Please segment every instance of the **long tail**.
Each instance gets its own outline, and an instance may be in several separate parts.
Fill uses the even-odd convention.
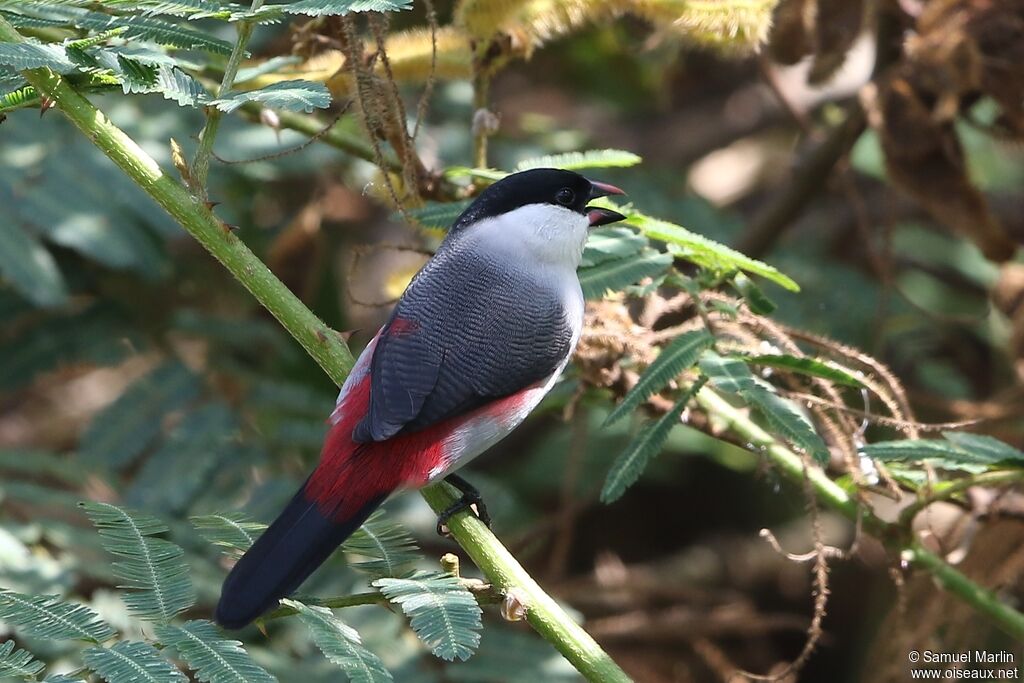
[[[215,614],[215,620],[227,629],[242,628],[276,604],[279,599],[291,593],[323,563],[337,547],[355,531],[383,501],[387,494],[376,495],[342,518],[328,517],[321,513],[308,491],[308,479],[280,515],[241,558],[226,578]]]

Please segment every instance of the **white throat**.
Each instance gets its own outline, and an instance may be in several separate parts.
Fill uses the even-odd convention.
[[[564,207],[548,204],[530,204],[498,216],[482,220],[477,224],[468,228],[488,251],[501,251],[525,261],[575,272],[580,262],[590,222],[587,217]]]

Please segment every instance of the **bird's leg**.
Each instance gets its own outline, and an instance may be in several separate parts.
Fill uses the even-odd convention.
[[[478,490],[463,478],[455,474],[449,474],[444,480],[459,490],[462,494],[460,499],[441,512],[438,517],[436,530],[439,535],[446,537],[449,533],[446,523],[452,516],[464,510],[471,509],[486,526],[490,527],[491,518]]]

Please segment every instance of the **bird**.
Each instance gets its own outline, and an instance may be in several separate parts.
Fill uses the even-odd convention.
[[[461,499],[439,515],[438,528],[454,513],[472,506],[485,524],[490,521],[477,490],[454,472],[495,444],[520,424],[550,390],[571,358],[583,329],[584,299],[577,273],[589,229],[626,219],[620,212],[587,204],[595,198],[625,194],[621,189],[564,169],[538,168],[511,174],[486,187],[455,221],[437,250],[413,278],[387,320],[358,357],[340,391],[317,466],[277,518],[234,565],[225,580],[214,618],[228,630],[245,627],[298,588],[393,492],[419,488],[443,479],[460,489]]]

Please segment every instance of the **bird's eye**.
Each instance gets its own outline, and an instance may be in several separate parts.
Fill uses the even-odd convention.
[[[575,193],[569,188],[561,188],[555,196],[556,201],[563,206],[569,206],[575,201]]]

